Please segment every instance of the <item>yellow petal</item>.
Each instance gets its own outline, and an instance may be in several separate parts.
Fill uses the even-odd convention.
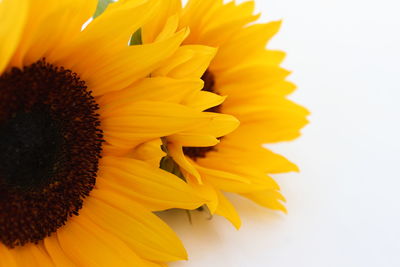
[[[168,38],[176,32],[178,28],[179,22],[179,15],[177,14],[174,15],[168,18],[165,24],[163,29],[158,35],[155,40],[156,42],[161,41],[162,41]]]
[[[222,0],[204,0],[200,1],[194,0],[189,0],[182,13],[181,22],[181,26],[187,26],[191,28],[192,33],[187,42],[189,43],[198,44],[199,37],[202,27],[203,27],[212,21],[210,17],[216,10],[222,6]]]
[[[185,99],[184,104],[193,108],[197,110],[203,111],[213,107],[215,107],[221,104],[225,101],[226,97],[225,96],[221,96],[210,92],[204,91],[200,91]]]
[[[153,210],[163,210],[173,208],[194,209],[200,206],[204,203],[204,199],[196,194],[186,183],[176,176],[142,161],[127,158],[105,157],[101,161],[101,166],[97,184],[98,188],[102,188],[112,190],[116,192],[121,192],[149,208]]]
[[[250,62],[254,64],[260,64],[264,63],[265,64],[278,66],[282,63],[286,56],[286,53],[282,51],[276,50],[269,50],[263,49],[260,51],[256,51],[254,57],[251,57],[245,58],[246,62]]]
[[[211,14],[209,23],[205,24],[201,31],[201,35],[200,39],[202,43],[213,46],[219,46],[225,42],[228,38],[234,35],[245,25],[249,23],[258,19],[261,15],[253,15],[255,3],[252,1],[248,1],[237,5],[233,2],[230,2],[226,4],[221,8],[212,13],[208,11]],[[190,38],[187,42],[190,42]]]
[[[205,180],[206,180],[211,184],[217,188],[227,192],[241,193],[245,193],[257,191],[265,189],[274,189],[279,187],[274,180],[270,177],[265,175],[259,176],[254,176],[256,175],[246,177],[245,174],[240,173],[236,173],[236,170],[232,170],[232,175],[227,172],[217,171],[221,175],[217,176],[215,171],[212,175],[208,174],[203,176]],[[240,181],[229,179],[235,176],[239,176],[241,175],[248,179],[251,182],[246,182],[244,183]]]
[[[236,229],[239,229],[241,225],[241,220],[236,210],[230,201],[218,190],[217,191],[217,192],[219,203],[215,213],[226,218],[227,219],[233,224]]]
[[[53,267],[55,266],[50,257],[46,252],[44,248],[42,243],[38,244],[27,244],[21,247],[17,247],[11,250],[17,263],[17,266],[28,267],[32,266],[33,267]]]
[[[159,218],[130,199],[117,194],[105,191],[95,190],[93,193],[93,199],[88,200],[85,204],[86,212],[92,221],[102,226],[102,228],[118,237],[126,243],[133,250],[139,255],[144,258],[153,261],[171,261],[187,259],[187,254],[181,242],[172,230]]]
[[[1,258],[0,263],[0,267],[17,267],[17,263],[12,253],[9,248],[8,248],[1,243],[0,246],[0,252]]]
[[[76,37],[80,35],[82,26],[93,14],[97,5],[97,1],[93,0],[62,0],[58,1],[38,0],[30,1],[28,23],[23,34],[24,41],[20,43],[13,60],[13,65],[19,67],[23,65],[28,65],[42,58],[51,59],[51,54],[63,54],[67,45],[73,41]]]
[[[39,263],[36,260],[30,249],[29,249],[27,245],[26,246],[20,247],[15,248],[10,251],[13,255],[13,257],[16,262],[16,266],[28,267],[29,266],[36,267],[40,267]]]
[[[104,51],[104,47],[99,47],[94,50],[92,46],[86,51],[82,50],[80,45],[77,53],[69,56],[74,56],[76,61],[72,68],[85,80],[95,96],[99,96],[108,93],[126,88],[138,80],[147,76],[154,70],[162,65],[165,60],[174,54],[183,40],[188,35],[188,30],[184,29],[177,33],[169,39],[159,42],[149,44],[126,47],[122,49],[114,51],[112,49]],[[100,55],[97,53],[107,53],[106,57]],[[90,39],[91,43],[95,42],[95,39]],[[79,60],[81,58],[85,58],[85,61]]]
[[[216,83],[218,86],[218,90],[222,95],[228,94],[224,91],[224,87],[233,84],[237,86],[241,86],[246,89],[249,84],[252,86],[257,86],[261,88],[267,87],[276,82],[279,82],[285,79],[290,73],[290,72],[282,68],[276,66],[262,65],[258,65],[250,64],[246,65],[240,64],[240,65],[232,69],[221,72],[214,71],[216,79]]]
[[[279,210],[285,213],[287,213],[286,207],[281,203],[286,201],[284,197],[278,191],[272,190],[266,190],[268,191],[263,191],[255,192],[247,194],[243,194],[241,195],[253,201],[262,206],[275,210]]]
[[[196,168],[198,169],[202,176],[203,176],[210,182],[217,185],[232,182],[244,184],[251,184],[251,180],[245,177],[246,176],[238,175],[233,173],[204,167],[198,164],[196,164]],[[221,187],[216,186],[219,188]],[[226,190],[229,191],[231,190]]]
[[[188,175],[192,175],[197,181],[200,184],[202,184],[202,180],[199,173],[196,169],[184,154],[183,151],[182,146],[178,144],[172,142],[168,142],[168,148],[169,156],[171,156],[174,160]]]
[[[284,112],[295,115],[301,116],[305,116],[309,115],[309,111],[303,107],[281,96],[276,96],[270,95],[269,97],[261,98],[252,98],[242,97],[240,104],[239,103],[239,97],[236,95],[229,98],[225,103],[224,107],[224,111],[234,112],[232,113],[240,112],[239,116],[243,116],[242,112],[246,114],[251,113],[268,112],[274,115],[279,112],[285,114]]]
[[[181,26],[190,26],[192,33],[185,42],[187,44],[204,44],[214,46],[220,46],[228,37],[232,35],[249,22],[256,20],[259,16],[252,15],[254,8],[254,2],[247,2],[237,5],[233,2],[223,5],[223,1],[207,0],[199,1],[193,0],[188,2],[187,6],[184,9],[181,20]]]
[[[144,43],[149,43],[154,41],[159,38],[160,33],[165,32],[169,25],[168,21],[171,17],[176,15],[180,13],[181,5],[181,0],[162,0],[157,8],[155,16],[158,19],[154,19],[147,22],[142,29],[142,39]],[[176,24],[174,31],[177,27]]]
[[[180,47],[174,55],[160,68],[153,73],[153,75],[158,76],[167,76],[175,78],[195,78],[199,79],[203,74],[209,66],[211,61],[215,55],[217,51],[216,49],[211,47],[199,45],[185,45]]]
[[[300,135],[300,130],[308,123],[307,116],[310,113],[304,108],[284,99],[270,96],[271,100],[263,100],[264,103],[257,103],[257,100],[253,100],[251,104],[249,103],[239,107],[236,105],[228,104],[224,105],[224,109],[227,112],[231,112],[240,119],[242,123],[240,128],[231,134],[229,136],[233,143],[237,140],[247,140],[256,142],[260,144],[265,143],[270,143],[279,141],[292,140]]]
[[[127,46],[132,34],[149,20],[154,17],[157,6],[159,1],[155,0],[136,0],[134,1],[118,1],[114,3],[110,3],[105,11],[91,22],[87,26],[77,40],[70,44],[69,52],[73,51],[77,52],[79,50],[86,53],[91,51],[94,47],[106,49],[103,51],[98,51],[103,53],[109,50],[119,49]],[[85,62],[87,59],[85,56]]]
[[[73,217],[68,220],[68,223],[57,231],[58,239],[63,250],[74,262],[78,266],[86,266],[90,267],[105,266],[149,266],[138,256],[121,240],[92,222],[85,216],[82,214],[78,217]]]
[[[278,32],[281,25],[281,21],[277,21],[264,24],[257,24],[241,29],[235,33],[232,38],[221,47],[213,63],[213,69],[225,69],[233,67],[238,64],[251,57],[254,58],[256,53],[258,54],[260,50],[265,52],[265,48],[268,41]],[[270,61],[259,61],[265,64],[271,64]]]
[[[55,265],[50,257],[44,247],[43,242],[39,242],[38,244],[29,244],[28,247],[36,261],[39,265],[41,267],[53,267],[57,266]]]
[[[255,166],[247,165],[243,165],[231,160],[220,160],[209,156],[205,159],[198,159],[198,165],[207,167],[200,170],[203,178],[216,187],[224,191],[239,193],[245,193],[269,189],[279,189],[278,185],[271,177],[267,175],[261,170],[256,169]],[[212,151],[208,154],[214,153]],[[242,176],[242,179],[238,178]]]
[[[194,190],[196,192],[200,195],[206,199],[206,204],[212,215],[213,214],[215,213],[219,204],[219,201],[217,193],[218,190],[213,186],[206,181],[202,182],[202,184],[199,184],[197,180],[189,178],[187,180],[188,183]]]
[[[249,98],[253,99],[262,98],[267,98],[272,95],[273,96],[285,96],[291,93],[296,89],[296,85],[290,82],[283,80],[277,81],[267,86],[260,86],[258,82],[254,82],[250,81],[246,86],[246,94],[243,93],[244,88],[242,84],[236,84],[232,83],[230,84],[226,84],[222,87],[220,89],[224,94],[229,95],[229,101],[227,102],[231,102],[232,98],[236,99],[241,97],[244,98]]]
[[[44,241],[44,245],[49,255],[52,259],[56,266],[71,267],[77,267],[76,266],[72,261],[65,253],[61,247],[57,238],[57,234],[52,234],[51,236],[46,238]]]
[[[133,147],[141,143],[187,130],[213,122],[220,114],[208,114],[193,110],[183,105],[176,104],[172,103],[143,101],[133,103],[114,110],[108,110],[106,106],[101,113],[103,117],[102,124],[106,141],[118,147]]]
[[[209,135],[198,134],[184,133],[179,133],[169,136],[168,135],[168,140],[173,143],[177,144],[181,146],[192,147],[206,147],[213,146],[219,143],[219,141],[215,136]]]
[[[101,97],[96,101],[100,106],[104,107],[103,110],[111,110],[124,105],[131,104],[138,101],[159,101],[176,103],[180,103],[194,92],[199,92],[203,87],[203,82],[199,79],[177,79],[166,77],[153,77],[144,79],[125,89],[107,94]]]
[[[203,125],[198,125],[198,127],[187,130],[181,132],[187,133],[198,134],[211,135],[217,137],[224,136],[233,132],[239,127],[240,121],[233,116],[224,114],[211,113],[209,112],[204,112],[203,114],[213,118]]]
[[[28,0],[4,0],[0,2],[0,34],[1,38],[0,45],[0,75],[9,63],[10,60],[19,44],[25,23],[27,15],[28,7]]]
[[[176,52],[173,56],[157,69],[152,72],[151,76],[154,77],[162,77],[169,76],[169,75],[173,69],[178,67],[184,64],[189,61],[194,57],[194,53],[192,50],[188,49],[184,49],[182,48],[186,46],[181,46]],[[197,76],[193,76],[197,79],[199,79],[201,75]],[[199,91],[202,89],[201,87]],[[187,77],[182,77],[185,78]]]
[[[279,119],[263,121],[259,120],[252,122],[244,123],[242,127],[229,135],[230,140],[234,142],[238,140],[252,140],[258,144],[279,142],[293,140],[301,135],[300,129],[309,122],[307,119],[303,118],[300,120],[295,120],[289,121],[285,116]],[[251,131],[253,130],[260,131],[258,132]]]
[[[147,162],[153,166],[158,168],[160,163],[160,161],[166,154],[161,148],[162,143],[160,139],[155,139],[155,140],[144,143],[138,146],[132,151],[130,155],[134,158],[140,160],[146,161]]]
[[[240,141],[235,139],[231,140],[230,136],[223,140],[223,144],[218,147],[218,153],[213,153],[210,160],[219,161],[219,162],[223,161],[230,162],[227,164],[233,164],[250,168],[255,168],[266,173],[277,173],[290,172],[294,171],[298,172],[299,170],[297,166],[282,156],[275,153],[261,146],[261,143],[255,143],[244,140]]]

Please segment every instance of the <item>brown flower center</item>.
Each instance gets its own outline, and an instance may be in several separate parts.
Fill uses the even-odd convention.
[[[11,248],[17,246],[40,241],[66,223],[70,216],[77,215],[85,197],[89,195],[95,184],[103,139],[97,112],[98,106],[85,84],[75,72],[48,64],[44,59],[22,69],[15,68],[0,76],[0,242]]]

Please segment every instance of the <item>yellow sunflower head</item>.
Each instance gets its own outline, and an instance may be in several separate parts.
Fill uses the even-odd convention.
[[[187,184],[168,173],[126,153],[145,142],[176,134],[221,119],[234,128],[238,122],[229,115],[205,113],[198,109],[193,109],[181,103],[187,95],[197,94],[202,88],[201,73],[189,69],[205,69],[215,52],[211,47],[195,46],[182,50],[181,43],[189,33],[187,28],[179,29],[173,18],[158,38],[144,44],[127,45],[129,41],[148,22],[156,19],[157,9],[162,5],[162,0],[126,0],[111,4],[104,13],[93,20],[83,30],[83,25],[93,16],[98,0],[2,0],[0,4],[0,160],[0,266],[164,266],[164,262],[186,258],[186,253],[174,232],[149,211],[173,208],[195,209],[204,203],[204,198],[197,195]],[[171,60],[175,55],[184,55],[186,60]]]
[[[201,93],[186,97],[183,103],[189,107],[198,107],[207,112],[233,115],[240,121],[240,125],[234,132],[226,131],[224,123],[219,123],[214,129],[201,127],[193,128],[188,132],[171,135],[164,138],[168,154],[180,168],[183,177],[193,188],[209,200],[207,204],[210,211],[228,218],[236,227],[240,227],[240,218],[232,205],[221,192],[231,192],[239,194],[269,208],[286,211],[282,202],[284,198],[279,192],[279,185],[267,174],[295,171],[299,170],[296,166],[283,157],[263,148],[263,144],[291,140],[299,136],[301,128],[307,124],[307,110],[286,98],[295,89],[295,85],[285,79],[290,73],[280,66],[285,56],[284,52],[267,49],[268,41],[279,31],[280,21],[262,24],[254,24],[259,16],[254,14],[254,1],[237,4],[231,2],[224,4],[222,0],[189,0],[185,7],[181,8],[178,0],[164,1],[163,13],[178,14],[180,29],[190,27],[190,34],[184,41],[184,46],[206,45],[218,49],[215,56],[202,77],[204,84]],[[145,24],[143,35],[149,36],[147,40],[152,40],[160,30],[160,26],[163,22]],[[197,140],[206,140],[207,136],[218,136],[219,140],[213,143],[209,138],[209,144]],[[210,97],[214,95],[215,102],[204,102],[204,96]],[[188,134],[197,138],[187,139]],[[162,22],[164,17],[158,16]]]

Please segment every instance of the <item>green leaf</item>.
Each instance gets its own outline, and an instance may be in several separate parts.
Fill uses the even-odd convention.
[[[98,3],[97,8],[94,15],[93,14],[93,18],[95,18],[102,14],[105,10],[109,4],[115,2],[114,0],[99,0]]]
[[[162,144],[161,147],[162,151],[166,153],[167,154],[169,153],[168,148],[168,142],[166,137],[161,137]]]
[[[169,172],[177,176],[183,180],[186,181],[186,180],[182,172],[181,171],[179,166],[169,154],[167,143],[167,139],[163,137],[164,138],[161,138],[163,144],[161,146],[162,151],[163,151],[168,154],[160,160],[160,164],[159,167],[164,170]]]
[[[139,29],[132,35],[129,45],[132,46],[137,45],[141,45],[143,43],[142,40],[142,31],[143,30]]]
[[[180,169],[179,165],[174,161],[172,157],[168,156],[165,156],[161,159],[160,164],[160,168],[175,175],[185,181],[187,181],[186,180]]]

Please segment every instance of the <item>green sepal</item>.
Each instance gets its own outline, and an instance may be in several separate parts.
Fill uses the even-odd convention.
[[[164,151],[167,155],[163,157],[160,161],[160,163],[159,167],[164,170],[173,174],[185,181],[186,181],[186,179],[183,174],[179,166],[175,161],[169,154],[167,143],[167,139],[163,137],[164,138],[161,138],[163,144],[161,146],[162,151]]]
[[[93,16],[93,18],[95,18],[102,14],[105,10],[109,4],[114,2],[116,1],[110,0],[99,0],[98,3],[97,8]]]
[[[129,43],[130,46],[139,45],[143,44],[142,39],[142,31],[143,30],[139,29],[132,35],[130,42]]]
[[[186,180],[180,169],[179,165],[174,161],[172,157],[168,156],[164,156],[160,161],[160,168],[173,174],[185,181],[187,181]]]

